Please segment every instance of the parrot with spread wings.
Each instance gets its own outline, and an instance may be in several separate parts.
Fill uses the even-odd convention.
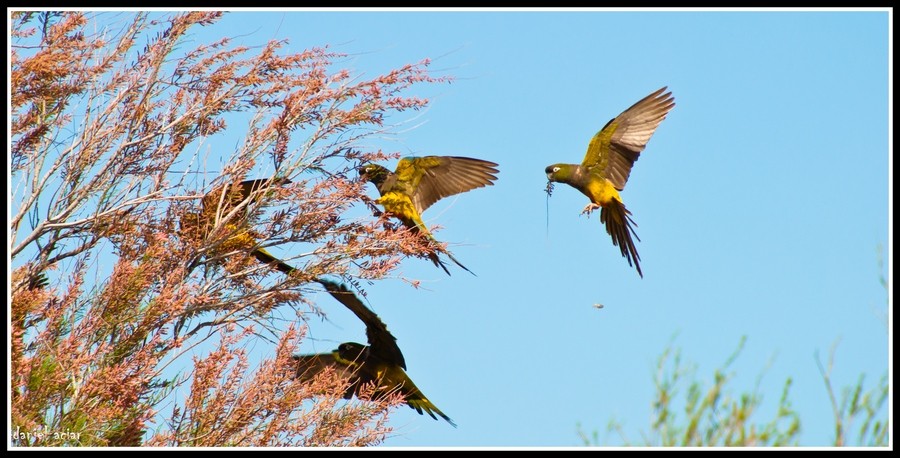
[[[497,178],[498,164],[489,161],[467,157],[445,156],[426,156],[422,157],[407,157],[400,160],[394,172],[378,164],[366,164],[359,168],[360,177],[372,183],[378,188],[381,197],[374,202],[382,205],[387,213],[399,219],[406,228],[432,241],[437,242],[422,220],[421,214],[433,204],[442,198],[491,185]],[[431,261],[450,275],[449,271],[436,252],[432,251],[428,256]],[[473,273],[448,252],[443,251],[453,262],[468,272]]]
[[[552,189],[552,183],[557,182],[568,184],[586,195],[591,201],[581,213],[589,215],[593,210],[600,208],[600,218],[612,240],[613,244],[618,247],[630,266],[634,266],[642,278],[640,259],[632,237],[640,241],[634,230],[635,224],[619,193],[624,188],[634,164],[659,125],[675,105],[673,95],[663,87],[639,101],[610,121],[591,139],[585,156],[581,164],[558,163],[546,167],[545,172],[548,178],[548,194]]]
[[[435,419],[439,416],[455,427],[455,423],[426,397],[422,393],[405,372],[406,363],[394,337],[380,318],[373,312],[351,291],[344,285],[320,278],[316,280],[337,300],[346,306],[365,324],[368,345],[351,342],[342,343],[334,351],[327,353],[294,356],[296,372],[301,380],[308,381],[330,366],[350,383],[343,397],[349,400],[364,384],[375,383],[375,396],[384,396],[399,390],[405,403],[420,414],[426,413]]]

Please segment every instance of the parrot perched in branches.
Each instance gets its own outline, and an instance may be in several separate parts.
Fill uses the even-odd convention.
[[[484,160],[465,157],[443,156],[426,156],[422,157],[407,157],[400,160],[394,172],[380,165],[374,164],[363,165],[358,170],[362,178],[376,185],[381,197],[374,202],[382,205],[387,213],[399,219],[401,223],[415,233],[420,234],[431,241],[437,242],[422,220],[421,214],[434,203],[442,198],[490,185],[497,179],[498,164]],[[435,265],[440,267],[449,275],[449,271],[436,252],[431,252],[428,257]],[[466,271],[473,273],[453,257],[451,253],[444,251],[451,260]]]
[[[591,139],[585,156],[581,164],[558,163],[546,167],[545,172],[549,181],[547,189],[548,193],[552,191],[552,183],[557,182],[568,184],[586,195],[591,201],[584,209],[582,214],[588,214],[601,207],[600,218],[612,240],[614,245],[620,248],[621,253],[642,277],[639,256],[631,236],[641,241],[633,229],[634,223],[619,194],[624,188],[634,164],[659,125],[675,105],[673,95],[663,87],[637,102],[610,121]]]
[[[260,235],[248,227],[249,224],[244,216],[252,203],[259,202],[270,189],[291,182],[285,178],[270,178],[249,180],[224,184],[216,187],[201,198],[201,209],[199,214],[193,213],[185,214],[181,220],[181,231],[195,237],[206,238],[221,221],[225,221],[223,230],[229,233],[228,237],[217,251],[228,252],[239,250],[246,250],[261,262],[272,265],[277,269],[287,274],[294,269],[259,246]],[[235,211],[243,213],[231,215]]]

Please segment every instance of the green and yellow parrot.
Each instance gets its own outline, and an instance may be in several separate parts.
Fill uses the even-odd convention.
[[[285,178],[247,180],[220,185],[205,195],[201,200],[200,214],[192,213],[185,214],[181,220],[181,231],[191,237],[205,239],[211,231],[221,224],[228,237],[216,250],[222,252],[247,251],[262,263],[270,264],[280,271],[290,273],[293,268],[275,257],[259,246],[260,235],[249,227],[246,217],[250,204],[260,201],[271,188],[291,182]]]
[[[366,384],[371,383],[376,384],[375,396],[383,396],[399,392],[406,403],[420,414],[426,413],[435,419],[439,416],[455,427],[455,423],[426,397],[422,393],[405,372],[406,366],[404,358],[393,336],[379,317],[362,303],[360,299],[345,286],[323,279],[317,279],[334,298],[350,309],[366,326],[367,346],[354,342],[343,343],[330,353],[294,356],[296,373],[300,380],[307,381],[328,367],[333,368],[337,373],[346,378],[350,384],[343,397],[348,400]]]
[[[443,156],[426,156],[422,157],[407,157],[400,160],[394,172],[378,164],[366,164],[359,168],[360,177],[376,185],[381,197],[374,202],[382,205],[387,213],[399,219],[404,226],[432,241],[436,241],[421,219],[421,214],[434,203],[442,198],[490,185],[497,179],[498,164],[484,160],[465,157]],[[428,257],[435,265],[440,267],[450,276],[449,270],[435,252],[431,252]],[[465,270],[471,272],[449,253],[445,252],[452,261]]]
[[[631,235],[640,240],[633,228],[634,223],[619,194],[624,188],[634,164],[658,126],[675,105],[671,92],[665,92],[667,88],[663,87],[639,101],[610,121],[591,139],[582,164],[554,164],[546,167],[545,171],[550,182],[566,183],[586,195],[592,201],[583,210],[583,215],[601,207],[600,218],[612,240],[614,245],[620,248],[621,253],[642,277],[639,256]]]

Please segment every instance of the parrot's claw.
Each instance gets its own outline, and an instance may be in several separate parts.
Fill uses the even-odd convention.
[[[585,207],[581,213],[581,214],[590,216],[591,212],[593,211],[600,208],[601,206],[592,202]]]

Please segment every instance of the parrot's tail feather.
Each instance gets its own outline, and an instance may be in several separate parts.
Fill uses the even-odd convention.
[[[294,268],[262,249],[258,249],[253,251],[253,255],[261,262],[265,264],[272,265],[278,270],[286,274],[291,274],[295,270]]]
[[[478,276],[476,274],[466,267],[460,262],[448,251],[441,247],[439,243],[430,232],[423,232],[416,225],[416,231],[433,243],[432,247],[434,251],[431,251],[428,255],[429,259],[433,262],[435,266],[441,267],[448,275],[451,275],[444,262],[439,257],[438,252],[442,252],[448,256],[450,260],[460,267],[474,276]]]
[[[474,276],[478,276],[476,274],[462,264],[448,251],[447,250],[446,254],[454,263],[460,267]]]
[[[439,256],[438,256],[437,252],[431,252],[428,257],[433,262],[435,266],[442,268],[447,274],[448,276],[451,275],[444,262],[440,260]]]
[[[421,415],[426,413],[434,419],[437,420],[436,414],[442,418],[455,428],[457,425],[450,417],[445,414],[427,399],[423,398],[421,399],[407,399],[407,403],[409,407],[417,411]]]
[[[634,266],[641,277],[643,277],[640,265],[640,257],[638,253],[632,237],[640,241],[633,228],[637,226],[631,217],[631,212],[627,210],[623,203],[617,199],[613,199],[608,203],[604,204],[601,210],[600,217],[601,222],[605,225],[607,233],[611,236],[614,245],[619,247],[621,252],[622,256],[626,258],[630,266]]]

